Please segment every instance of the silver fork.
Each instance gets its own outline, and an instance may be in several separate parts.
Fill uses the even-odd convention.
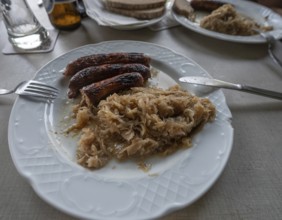
[[[41,82],[33,80],[28,80],[30,81],[24,81],[18,84],[15,88],[11,90],[3,89],[0,88],[0,95],[4,95],[8,94],[15,93],[19,95],[31,96],[41,98],[50,99],[54,99],[57,97],[58,93],[58,89],[55,88],[51,86]]]

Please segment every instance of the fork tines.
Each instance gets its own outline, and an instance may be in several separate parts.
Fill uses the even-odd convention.
[[[29,95],[43,98],[54,99],[57,97],[58,93],[58,89],[44,83],[32,80],[31,80],[24,86],[22,94],[25,95]]]

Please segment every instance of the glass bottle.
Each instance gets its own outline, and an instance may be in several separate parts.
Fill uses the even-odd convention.
[[[81,17],[79,11],[78,12],[75,2],[77,1],[73,0],[44,0],[44,5],[49,17],[51,24],[55,27],[62,30],[73,30],[79,27],[81,23]]]

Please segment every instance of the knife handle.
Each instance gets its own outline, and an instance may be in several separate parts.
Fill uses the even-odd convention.
[[[259,88],[246,85],[241,85],[241,86],[240,90],[243,91],[250,93],[264,96],[280,100],[282,100],[282,93],[269,90]]]

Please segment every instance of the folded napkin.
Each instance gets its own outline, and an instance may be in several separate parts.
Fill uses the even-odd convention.
[[[148,27],[153,31],[158,31],[162,30],[167,29],[181,25],[174,19],[174,18],[171,13],[171,10],[167,12],[164,18],[160,21]]]

